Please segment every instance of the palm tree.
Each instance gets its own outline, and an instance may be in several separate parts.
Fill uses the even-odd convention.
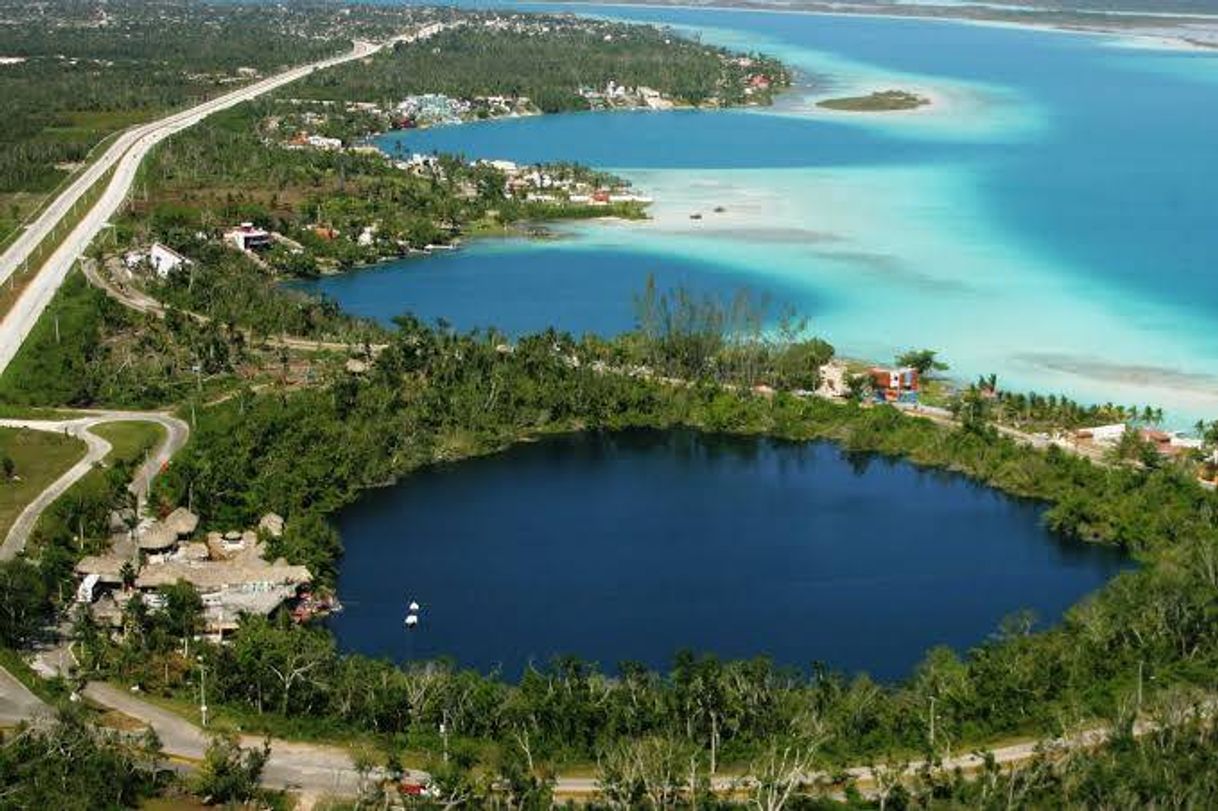
[[[128,592],[133,586],[137,578],[137,572],[131,561],[125,561],[120,569],[119,573],[123,589]]]

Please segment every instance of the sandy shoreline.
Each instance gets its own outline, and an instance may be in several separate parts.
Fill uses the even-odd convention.
[[[673,9],[695,11],[716,11],[720,12],[878,18],[896,20],[910,20],[1031,30],[1080,36],[1107,37],[1125,41],[1124,47],[1210,53],[1218,50],[1218,18],[1177,15],[1163,17],[1163,29],[1186,29],[1193,26],[1194,31],[1156,30],[1152,32],[1133,25],[1068,24],[977,18],[949,14],[935,15],[914,13],[900,14],[879,11],[871,12],[861,9],[829,9],[745,7],[708,4],[630,2],[626,0],[599,3],[594,0],[539,0],[544,5],[569,6],[596,6],[616,8]],[[1202,40],[1188,38],[1189,33],[1202,36]],[[931,6],[938,10],[951,10],[947,7]]]

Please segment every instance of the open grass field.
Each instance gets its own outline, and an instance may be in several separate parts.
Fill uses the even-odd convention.
[[[118,461],[140,461],[159,442],[164,438],[164,429],[158,424],[139,421],[126,421],[101,424],[90,429],[93,433],[104,438],[112,444],[113,449],[106,460],[111,463]]]
[[[0,458],[12,459],[14,475],[9,479],[0,469],[0,538],[4,537],[24,507],[39,493],[77,462],[85,454],[85,444],[82,440],[53,433],[20,429],[0,428]]]

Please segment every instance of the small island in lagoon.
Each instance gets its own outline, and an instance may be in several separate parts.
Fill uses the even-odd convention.
[[[930,99],[905,90],[886,90],[874,92],[868,95],[828,99],[817,102],[817,106],[833,110],[855,112],[882,112],[912,110],[932,104]]]

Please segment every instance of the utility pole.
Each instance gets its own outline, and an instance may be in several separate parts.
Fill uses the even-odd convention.
[[[935,744],[935,706],[936,698],[932,695],[929,700],[930,704],[929,731],[929,743],[933,754]]]
[[[448,749],[448,735],[447,712],[445,708],[442,715],[442,720],[439,727],[443,742],[443,759],[444,763],[447,763],[449,758]]]
[[[203,727],[207,728],[208,710],[206,702],[205,673],[205,666],[203,658],[200,654],[195,660],[199,663],[200,673],[200,704],[201,722]]]

